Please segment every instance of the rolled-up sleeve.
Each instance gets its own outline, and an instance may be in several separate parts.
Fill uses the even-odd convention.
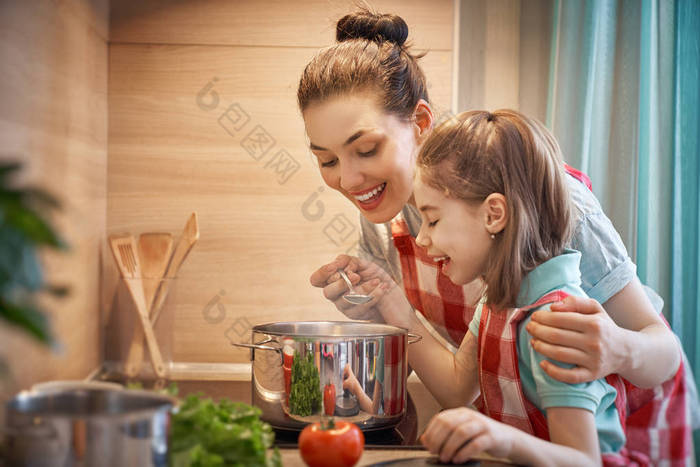
[[[622,240],[609,219],[602,211],[585,214],[579,220],[572,239],[571,247],[581,252],[582,256],[580,267],[582,283],[582,287],[586,294],[600,303],[604,303],[620,291],[636,277],[636,267],[629,256]]]

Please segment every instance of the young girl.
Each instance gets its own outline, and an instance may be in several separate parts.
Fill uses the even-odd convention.
[[[550,377],[541,369],[545,358],[531,347],[527,329],[533,312],[546,313],[550,305],[569,296],[585,297],[579,271],[580,253],[566,248],[570,238],[573,218],[558,145],[545,126],[510,109],[493,112],[468,111],[436,128],[419,152],[414,190],[415,201],[423,221],[416,241],[455,284],[467,284],[481,277],[486,286],[485,300],[478,306],[466,336],[453,360],[444,366],[444,381],[450,381],[450,389],[469,403],[481,392],[476,405],[486,416],[465,407],[444,411],[431,420],[421,440],[444,461],[462,462],[481,451],[527,465],[608,465],[657,465],[664,460],[670,465],[688,465],[691,461],[690,432],[684,428],[686,412],[685,399],[674,399],[664,419],[649,421],[647,428],[662,430],[662,439],[679,436],[681,448],[668,459],[640,440],[625,415],[630,403],[622,379],[614,376],[582,384],[565,384]],[[405,319],[396,308],[379,306],[383,316],[390,322]],[[681,387],[679,376],[659,389],[667,394]],[[391,293],[386,284],[379,288]]]

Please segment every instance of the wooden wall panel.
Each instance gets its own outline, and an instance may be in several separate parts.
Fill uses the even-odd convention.
[[[54,223],[72,247],[66,254],[47,254],[43,257],[48,281],[68,285],[71,290],[70,297],[61,300],[45,299],[43,303],[50,316],[59,345],[53,352],[0,323],[0,357],[8,361],[13,376],[9,379],[0,378],[0,399],[42,380],[83,378],[100,364],[99,325],[100,252],[104,240],[106,217],[107,118],[107,44],[108,4],[106,0],[83,1],[79,0],[47,1],[32,2],[0,1],[0,136],[3,145],[0,158],[4,160],[20,160],[26,165],[20,181],[43,187],[58,196],[63,204],[63,211],[54,218]]]
[[[172,356],[176,362],[240,363],[248,361],[249,352],[230,348],[227,335],[237,340],[248,338],[250,326],[268,321],[345,318],[308,282],[311,272],[343,251],[352,250],[358,234],[359,212],[336,192],[324,187],[314,157],[308,150],[302,121],[296,106],[296,88],[301,71],[320,45],[331,43],[326,23],[300,19],[276,1],[256,2],[256,10],[273,12],[258,20],[248,2],[223,2],[196,2],[196,16],[183,1],[171,9],[135,14],[145,6],[114,2],[110,54],[108,200],[107,215],[108,233],[163,230],[178,234],[191,211],[198,211],[202,237],[180,272],[172,307],[167,310],[174,318],[170,331],[165,324],[158,332],[173,335]],[[452,71],[451,32],[451,2],[441,2],[441,8],[412,2],[385,2],[387,9],[405,16],[412,31],[431,31],[428,46],[434,47],[423,60],[432,97],[438,109],[449,109]],[[117,277],[111,257],[105,264],[105,319],[109,334],[130,332],[130,314],[116,327],[114,300]],[[259,125],[275,141],[266,154],[247,153],[247,136]],[[295,2],[296,9],[316,18],[331,17],[326,2]],[[282,150],[299,165],[296,172],[275,173],[275,158]],[[271,31],[284,24],[284,31],[260,35],[259,30],[237,23],[239,17],[261,22]],[[209,34],[224,24],[231,34],[226,38]],[[426,48],[418,36],[415,40],[416,48]],[[345,12],[350,10],[350,3],[343,3]],[[345,232],[332,230],[347,225]],[[449,12],[437,12],[447,5]]]
[[[307,0],[299,1],[277,0],[209,0],[187,1],[157,0],[130,1],[111,2],[111,41],[115,43],[128,42],[166,44],[192,44],[318,48],[329,44],[334,40],[336,21],[361,3],[345,0]],[[453,0],[438,0],[427,3],[420,0],[377,0],[369,2],[373,8],[382,13],[399,13],[408,23],[415,43],[432,50],[452,50],[452,42]]]

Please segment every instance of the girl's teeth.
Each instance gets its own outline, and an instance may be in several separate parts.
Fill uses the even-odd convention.
[[[443,257],[439,257],[433,258],[434,263],[435,262],[438,262],[443,261],[449,259],[449,256],[441,256]]]
[[[368,200],[376,196],[380,193],[382,192],[386,185],[385,183],[384,183],[370,192],[364,194],[359,196],[355,196],[356,199],[363,202]]]

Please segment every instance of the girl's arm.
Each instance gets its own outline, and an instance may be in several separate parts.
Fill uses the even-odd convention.
[[[569,296],[561,305],[553,304],[550,309],[556,313],[540,312],[534,313],[527,329],[533,337],[535,350],[549,358],[576,366],[569,369],[562,368],[549,362],[543,362],[542,367],[551,377],[567,383],[580,383],[602,378],[612,373],[617,373],[639,387],[655,387],[675,374],[680,363],[680,351],[675,336],[654,309],[638,279],[634,279],[601,307],[595,300]]]
[[[408,362],[431,393],[444,408],[458,407],[471,404],[479,394],[477,351],[477,339],[471,332],[467,332],[459,348],[455,354],[442,345],[420,322],[400,287],[383,282],[382,295],[375,306],[383,317],[386,323],[405,328],[410,332],[422,336],[421,340],[408,347]]]
[[[593,414],[587,410],[574,408],[551,408],[546,410],[551,442],[545,441],[505,424],[496,421],[471,409],[461,408],[441,412],[433,417],[421,438],[422,442],[431,453],[437,454],[442,462],[462,463],[483,452],[499,458],[505,458],[517,464],[544,466],[601,466],[601,460],[597,433]]]

